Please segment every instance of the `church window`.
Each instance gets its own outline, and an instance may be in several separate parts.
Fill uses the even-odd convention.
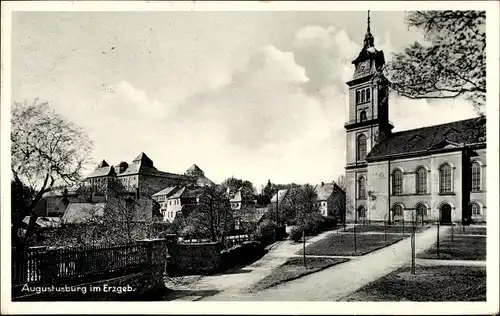
[[[422,217],[427,216],[427,206],[423,204],[418,204],[416,208],[417,214],[418,217]]]
[[[366,181],[365,177],[360,177],[358,181],[358,195],[359,199],[366,199]]]
[[[479,216],[481,215],[480,206],[476,203],[471,203],[471,208],[472,214],[470,215],[475,216]]]
[[[471,179],[471,190],[474,191],[479,191],[481,188],[480,184],[481,178],[481,167],[479,163],[477,162],[473,162],[471,165],[471,171],[470,175]]]
[[[362,122],[367,120],[367,115],[365,110],[364,110],[360,112],[360,121]]]
[[[360,103],[361,102],[361,98],[360,94],[361,94],[360,90],[357,90],[356,93],[356,104]]]
[[[427,170],[423,167],[421,167],[417,169],[416,174],[416,190],[417,194],[426,194],[427,192]]]
[[[452,192],[452,172],[451,167],[449,164],[445,164],[440,167],[439,173],[440,177],[439,176],[440,182],[440,193],[448,193]]]
[[[401,170],[398,169],[393,172],[393,182],[392,180],[393,188],[393,193],[394,195],[398,195],[402,194],[402,189],[403,175]]]
[[[360,134],[357,138],[357,160],[364,160],[366,156],[367,146],[366,141],[366,137],[364,134]]]
[[[367,102],[370,101],[371,95],[370,95],[371,93],[370,88],[367,88],[366,91],[366,100]]]
[[[366,208],[364,206],[360,206],[358,209],[358,218],[365,218],[366,216]]]
[[[361,92],[361,101],[362,103],[366,101],[365,98],[365,90],[364,88]]]
[[[403,209],[402,205],[398,204],[397,204],[393,206],[393,216],[403,216]]]

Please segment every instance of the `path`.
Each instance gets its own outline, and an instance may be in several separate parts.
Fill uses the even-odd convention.
[[[410,237],[392,245],[360,257],[313,274],[283,284],[276,287],[255,293],[246,293],[234,291],[227,291],[204,299],[206,300],[237,300],[260,301],[325,301],[340,300],[347,295],[393,271],[411,261]],[[421,252],[429,248],[436,241],[436,226],[416,234],[416,253]],[[441,233],[445,233],[450,227],[441,227]]]
[[[215,291],[226,296],[237,295],[242,292],[246,292],[248,288],[268,275],[275,268],[285,263],[288,258],[296,256],[296,252],[302,249],[303,243],[296,243],[290,240],[283,240],[275,243],[268,247],[268,253],[260,259],[252,264],[238,270],[210,276],[205,276],[195,283],[185,287],[177,285],[174,288],[184,291],[190,291],[195,293],[175,300],[198,300],[204,297],[196,293],[210,293],[207,291]],[[330,230],[322,233],[316,236],[306,239],[306,245],[313,243],[326,238],[332,234],[336,234],[338,230]],[[352,225],[347,225],[347,227],[352,227]]]
[[[415,261],[416,264],[422,266],[473,266],[486,267],[486,261],[470,260],[452,260],[430,259],[421,259],[417,258]]]

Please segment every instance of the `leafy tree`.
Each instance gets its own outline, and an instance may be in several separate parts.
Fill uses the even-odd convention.
[[[11,169],[13,181],[13,188],[27,187],[30,193],[22,206],[13,205],[15,211],[20,213],[12,217],[12,229],[16,232],[22,223],[22,219],[26,216],[33,215],[33,210],[42,197],[44,193],[48,192],[58,183],[71,184],[80,179],[84,167],[88,162],[88,154],[92,148],[92,143],[81,129],[68,120],[57,114],[49,107],[47,102],[41,102],[36,99],[32,103],[22,102],[15,102],[12,109],[11,126]],[[27,238],[32,234],[36,216],[31,216],[26,234]],[[17,247],[22,247],[22,241],[13,234],[15,238],[14,243]]]
[[[425,98],[453,98],[462,96],[471,101],[478,111],[484,106],[486,93],[486,36],[485,31],[486,13],[482,11],[447,11],[412,11],[407,14],[406,22],[410,28],[417,28],[424,32],[426,43],[416,42],[408,47],[401,53],[395,54],[392,61],[388,64],[387,69],[388,76],[392,83],[392,88],[405,97],[416,99]]]
[[[241,189],[242,199],[244,202],[248,202],[254,199],[255,191],[256,191],[252,183],[252,182],[246,180],[238,179],[233,177],[229,177],[231,178],[228,178],[222,182],[222,186],[229,188],[231,192],[234,192]]]

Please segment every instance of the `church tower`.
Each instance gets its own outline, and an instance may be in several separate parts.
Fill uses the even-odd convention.
[[[352,217],[346,219],[356,221],[366,216],[368,198],[366,190],[367,176],[367,164],[365,158],[371,149],[377,142],[382,141],[385,137],[389,137],[393,126],[389,120],[388,101],[388,81],[382,74],[382,68],[385,64],[384,53],[374,48],[374,39],[370,27],[370,16],[368,10],[367,27],[363,47],[357,58],[352,61],[354,68],[353,79],[347,82],[349,89],[349,98],[348,121],[345,125],[346,133],[346,194],[352,209]]]

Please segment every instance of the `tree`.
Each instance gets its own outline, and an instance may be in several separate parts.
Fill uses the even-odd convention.
[[[319,208],[315,202],[317,197],[317,193],[314,186],[307,184],[302,187],[294,189],[289,196],[290,201],[292,206],[296,209],[297,218],[296,222],[302,226],[303,244],[303,261],[305,267],[306,265],[306,251],[305,247],[306,225],[307,221],[316,214],[319,214]]]
[[[394,54],[393,59],[388,65],[386,69],[392,88],[405,97],[416,99],[427,98],[454,98],[462,96],[471,101],[478,111],[484,106],[486,93],[486,36],[485,31],[486,13],[482,11],[410,11],[405,18],[409,28],[417,28],[424,32],[426,43],[423,44],[416,42],[405,49],[402,53]]]
[[[337,179],[336,183],[345,193],[346,191],[346,180],[345,175],[339,175]]]
[[[228,178],[222,182],[222,186],[229,188],[232,193],[241,189],[242,199],[245,202],[249,202],[253,200],[254,199],[255,191],[256,191],[252,183],[252,182],[246,180],[238,179],[233,177],[229,177],[231,178]]]
[[[30,194],[23,207],[13,206],[16,211],[21,213],[12,218],[12,227],[16,232],[21,225],[24,216],[31,216],[26,234],[28,238],[32,232],[36,218],[32,212],[41,199],[44,193],[49,192],[57,183],[71,184],[80,179],[83,169],[88,162],[88,154],[92,148],[92,143],[81,129],[55,112],[49,107],[47,102],[41,102],[36,99],[32,103],[22,102],[15,102],[12,109],[11,126],[11,169],[13,180],[16,188],[27,187]],[[18,247],[22,246],[22,240],[16,237],[13,242]]]
[[[199,199],[199,203],[195,208],[191,214],[189,214],[186,220],[186,224],[195,227],[200,235],[208,237],[211,241],[223,244],[228,233],[233,229],[234,223],[231,212],[230,204],[226,195],[226,191],[224,187],[215,186],[211,187],[208,186],[203,188]]]

